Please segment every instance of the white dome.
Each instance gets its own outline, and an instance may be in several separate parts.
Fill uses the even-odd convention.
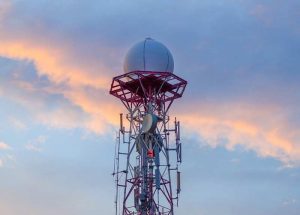
[[[144,71],[165,72],[169,72],[173,73],[174,67],[174,63],[172,55],[168,49],[161,43],[154,40],[150,38],[146,38],[146,39],[134,45],[128,52],[125,58],[124,67],[124,72],[126,73],[134,71]]]

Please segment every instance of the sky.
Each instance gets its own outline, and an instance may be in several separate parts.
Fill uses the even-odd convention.
[[[7,215],[79,215],[114,214],[114,182],[112,178],[115,136],[118,126],[119,113],[126,111],[121,102],[108,94],[112,77],[122,74],[124,57],[131,46],[147,37],[151,37],[165,44],[173,54],[175,65],[174,73],[188,81],[188,86],[183,97],[174,103],[169,114],[181,121],[183,149],[182,180],[182,192],[176,214],[207,215],[298,215],[300,210],[300,74],[300,2],[296,0],[166,0],[156,1],[144,0],[82,1],[68,0],[60,1],[38,0],[0,0],[0,202],[0,213]]]

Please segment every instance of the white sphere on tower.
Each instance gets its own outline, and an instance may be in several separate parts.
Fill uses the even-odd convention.
[[[128,52],[125,58],[124,67],[124,72],[126,73],[134,71],[142,71],[163,72],[168,72],[173,73],[174,68],[174,64],[173,57],[171,53],[165,45],[150,38],[146,38],[146,39],[134,45]]]

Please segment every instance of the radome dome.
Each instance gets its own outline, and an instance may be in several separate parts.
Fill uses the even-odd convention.
[[[124,65],[124,72],[126,73],[134,71],[142,71],[163,72],[168,72],[173,73],[174,68],[174,64],[173,57],[171,53],[165,45],[150,38],[146,38],[146,39],[134,45],[128,52],[125,58]]]

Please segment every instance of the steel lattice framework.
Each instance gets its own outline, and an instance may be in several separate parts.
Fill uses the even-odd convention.
[[[175,119],[173,128],[170,128],[170,119],[167,113],[171,105],[175,99],[182,97],[184,91],[187,84],[185,80],[169,72],[133,71],[113,78],[110,91],[110,94],[120,99],[127,109],[128,113],[126,115],[128,129],[125,128],[123,121],[123,114],[120,115],[120,128],[118,132],[115,153],[114,175],[116,184],[116,214],[129,215],[174,215],[174,199],[178,202],[178,198],[180,191],[180,173],[178,167],[182,160],[180,136],[180,123]],[[157,117],[157,124],[152,132],[143,132],[142,129],[143,120],[148,113]],[[172,180],[177,180],[177,184],[176,188],[172,187]]]

